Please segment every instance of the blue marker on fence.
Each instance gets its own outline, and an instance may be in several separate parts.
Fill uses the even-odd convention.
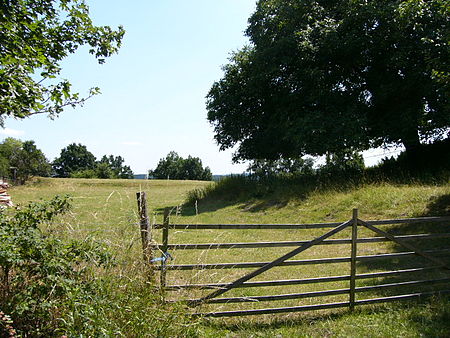
[[[169,252],[165,252],[164,254],[163,252],[161,257],[154,258],[150,261],[152,262],[156,262],[160,261],[165,262],[170,259],[174,259],[173,258]]]

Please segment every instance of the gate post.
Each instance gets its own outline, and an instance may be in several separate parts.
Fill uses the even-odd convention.
[[[353,209],[352,226],[351,249],[351,258],[350,281],[349,305],[350,311],[354,311],[355,302],[355,298],[356,276],[356,267],[357,245],[357,237],[358,215],[358,209]]]
[[[147,201],[145,192],[136,193],[137,197],[140,226],[142,244],[143,254],[143,258],[145,266],[148,267],[149,279],[153,280],[152,252],[150,244],[152,237],[148,216],[147,207]]]
[[[160,281],[160,285],[161,291],[164,291],[164,289],[166,285],[166,261],[168,258],[168,253],[167,255],[168,247],[169,226],[170,220],[170,211],[167,207],[164,211],[163,229],[162,248],[162,255],[161,266]]]

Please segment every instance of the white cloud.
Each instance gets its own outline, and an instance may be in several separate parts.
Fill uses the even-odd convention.
[[[25,132],[21,130],[17,130],[9,128],[3,128],[5,129],[0,129],[0,134],[3,135],[10,137],[16,137],[21,136],[25,134]]]
[[[141,146],[142,144],[141,142],[129,141],[125,141],[121,143],[122,145],[133,146]]]

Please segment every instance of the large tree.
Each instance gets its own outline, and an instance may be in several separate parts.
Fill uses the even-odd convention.
[[[122,27],[114,30],[107,26],[94,26],[89,16],[89,9],[84,0],[2,0],[0,4],[0,126],[6,117],[23,118],[34,114],[45,113],[52,117],[61,112],[65,106],[75,106],[84,102],[87,97],[81,98],[78,93],[71,92],[71,85],[69,81],[64,79],[57,79],[61,70],[60,62],[68,55],[75,52],[80,46],[87,45],[90,53],[96,57],[99,63],[103,63],[105,59],[117,51],[120,46],[124,31]],[[99,92],[99,88],[91,88],[88,97]]]
[[[212,180],[212,174],[209,167],[203,168],[202,161],[197,157],[188,156],[188,158],[184,159],[172,150],[166,157],[161,159],[155,169],[149,171],[149,176],[158,179],[192,180],[204,180],[208,181]]]
[[[6,138],[0,145],[0,175],[3,176],[14,179],[21,184],[25,183],[31,176],[49,176],[51,172],[51,165],[41,150],[37,148],[34,141],[22,141],[12,138]]]
[[[73,173],[80,171],[89,170],[94,170],[96,167],[96,158],[91,152],[87,150],[87,147],[81,144],[72,143],[66,147],[61,150],[60,157],[56,158],[53,163],[53,168],[55,172],[58,177],[69,177]]]
[[[104,168],[109,167],[111,174],[109,178],[132,179],[134,176],[133,172],[130,167],[131,166],[124,165],[125,159],[120,156],[116,156],[110,155],[108,156],[104,155],[97,165],[97,170],[103,167]],[[104,173],[106,169],[102,169]],[[102,178],[104,177],[99,177]]]
[[[215,138],[222,150],[238,145],[234,160],[294,158],[304,154],[321,155],[328,153],[339,153],[346,149],[366,149],[383,145],[404,145],[408,153],[413,153],[421,141],[446,137],[450,126],[450,115],[448,99],[450,92],[450,62],[448,0],[341,0],[337,1],[259,0],[255,12],[250,18],[246,33],[251,43],[231,56],[230,63],[225,66],[223,78],[214,83],[207,96],[208,119],[215,127]]]

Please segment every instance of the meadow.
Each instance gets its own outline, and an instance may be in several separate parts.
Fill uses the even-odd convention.
[[[198,181],[61,179],[39,178],[23,186],[13,188],[10,192],[15,204],[50,198],[57,194],[70,194],[73,205],[72,211],[42,229],[63,239],[76,238],[91,238],[106,244],[114,254],[118,264],[112,271],[101,271],[105,278],[113,282],[112,274],[128,281],[127,286],[143,281],[145,273],[142,257],[137,211],[136,191],[147,192],[149,214],[153,222],[161,223],[163,210],[170,207],[172,223],[189,224],[216,223],[296,223],[341,222],[351,219],[352,208],[358,208],[362,220],[402,218],[450,214],[449,206],[450,184],[395,184],[383,183],[353,187],[313,190],[300,196],[290,195],[289,199],[272,196],[236,201],[216,199],[184,204],[190,191],[211,185],[211,183]],[[270,315],[224,319],[181,319],[189,310],[175,306],[165,308],[158,316],[164,316],[164,311],[176,314],[181,324],[175,332],[165,327],[155,331],[155,318],[149,313],[130,331],[124,336],[167,336],[171,335],[251,337],[292,336],[445,336],[449,334],[450,304],[448,298],[434,298],[420,302],[395,303],[362,307],[351,313],[347,309],[279,315]],[[308,240],[318,236],[327,230],[178,230],[170,232],[170,243],[205,243]],[[266,248],[262,249],[236,249],[172,251],[173,264],[264,261],[271,261],[293,248]],[[302,278],[343,275],[349,272],[349,263],[278,267],[258,276],[259,280]],[[168,271],[168,284],[229,282],[252,269]],[[246,296],[345,288],[349,282],[335,282],[319,284],[263,288],[251,288],[232,290],[225,296]],[[349,296],[339,295],[318,299],[307,299],[274,302],[270,304],[232,304],[203,306],[200,311],[271,307],[345,301]],[[358,273],[371,272],[425,265],[421,259],[409,258],[380,263],[358,264]],[[294,259],[305,259],[349,256],[350,245],[324,245],[312,248]],[[425,224],[416,226],[384,228],[397,234],[406,234],[450,231],[449,224],[434,226]],[[401,251],[393,243],[373,243],[358,247],[358,255]],[[183,299],[206,295],[205,291],[184,291],[167,294],[167,299]],[[448,248],[448,242],[427,242],[426,248]],[[374,281],[358,281],[358,286],[392,282],[385,278]],[[136,313],[136,318],[144,314],[139,312],[139,307],[145,309],[148,304],[137,304],[128,311]],[[153,231],[153,240],[160,242],[161,230]],[[332,238],[348,238],[350,232],[346,230]],[[437,271],[431,277],[448,277],[448,273]],[[374,237],[369,231],[361,231],[360,237]],[[368,294],[368,298],[383,295],[379,293]],[[150,284],[147,290],[154,290]],[[431,287],[423,287],[424,292]]]

